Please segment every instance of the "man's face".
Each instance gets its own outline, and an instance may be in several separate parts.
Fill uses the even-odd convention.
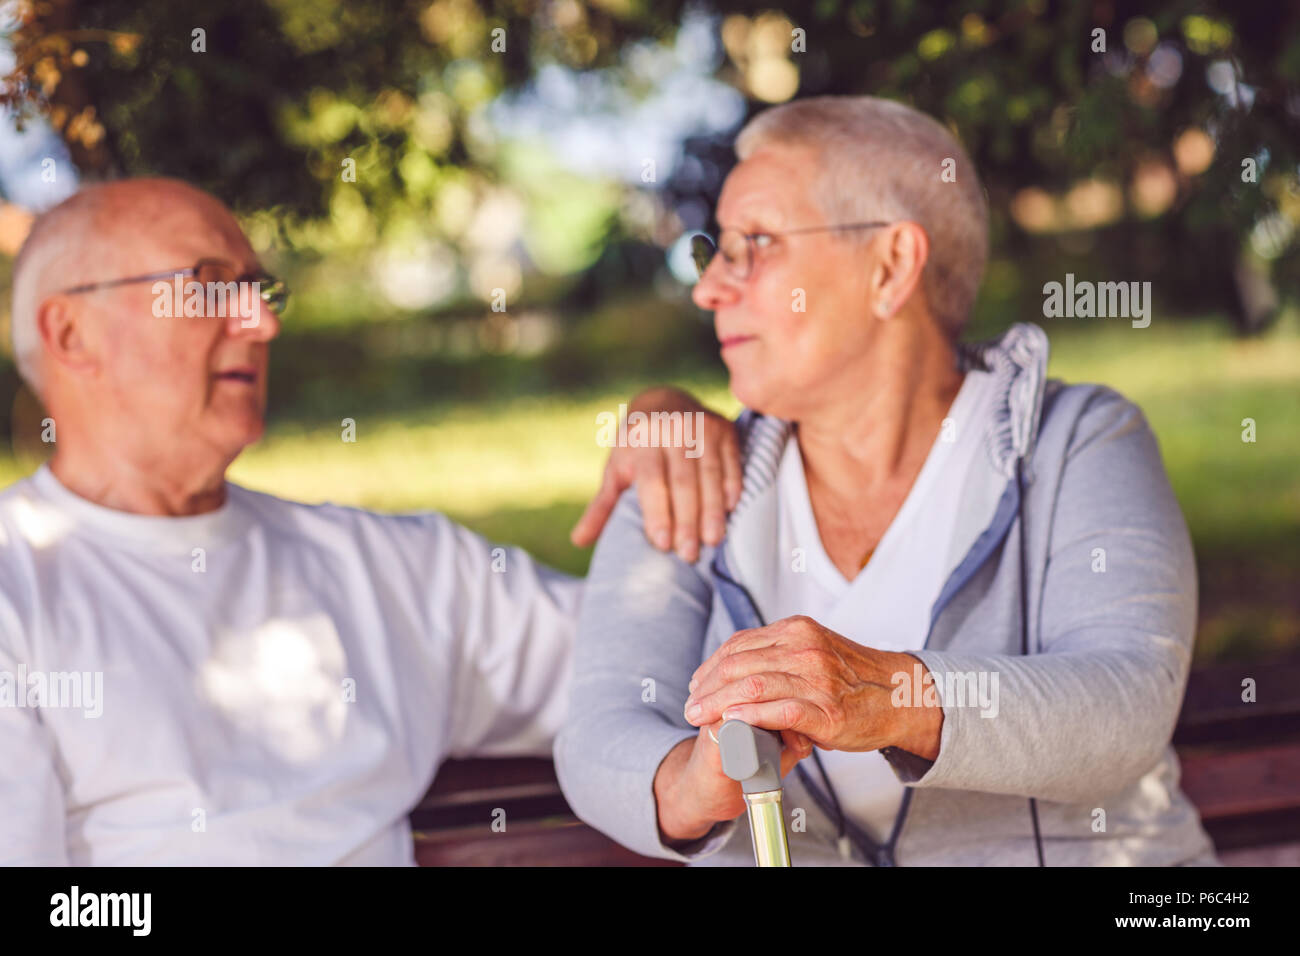
[[[734,395],[749,408],[794,420],[860,373],[858,363],[873,333],[867,280],[873,261],[870,249],[837,232],[815,232],[791,236],[763,238],[751,244],[752,267],[748,278],[732,276],[719,253],[693,291],[695,304],[714,311],[715,328]],[[831,225],[813,196],[819,166],[814,151],[794,147],[764,146],[734,168],[726,180],[716,209],[719,227],[746,233],[773,233]]]
[[[79,296],[87,339],[98,359],[92,384],[104,422],[96,431],[135,446],[132,451],[136,460],[175,459],[202,464],[230,460],[263,434],[267,383],[268,343],[279,331],[279,317],[247,289],[243,299],[254,302],[254,316],[245,319],[234,301],[219,315],[208,315],[205,295],[204,316],[186,316],[169,279],[165,295],[173,315],[160,318],[154,311],[161,287],[151,282],[132,283]],[[234,219],[214,202],[210,205],[182,205],[161,215],[138,240],[125,239],[122,251],[98,278],[107,279],[184,269],[205,258],[226,260],[237,277],[256,272],[257,258]],[[198,280],[187,276],[182,284]]]

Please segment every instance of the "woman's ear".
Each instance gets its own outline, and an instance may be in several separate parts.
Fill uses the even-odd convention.
[[[72,371],[82,374],[98,369],[98,359],[88,347],[84,326],[85,320],[80,310],[72,306],[64,295],[55,295],[43,301],[37,310],[37,327],[46,353],[52,362]]]
[[[923,227],[912,221],[901,221],[890,226],[878,240],[882,245],[876,268],[872,274],[873,311],[876,317],[886,321],[899,312],[911,297],[919,282],[929,253],[929,238]]]

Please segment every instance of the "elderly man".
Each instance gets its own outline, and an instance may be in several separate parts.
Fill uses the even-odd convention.
[[[262,436],[269,344],[280,328],[275,310],[228,308],[224,317],[185,315],[184,301],[169,302],[174,276],[242,291],[255,280],[267,304],[279,306],[278,293],[231,214],[214,198],[175,180],[135,180],[87,188],[38,220],[15,264],[13,330],[18,366],[57,424],[57,447],[50,463],[0,496],[0,864],[408,864],[414,859],[407,817],[447,755],[546,753],[563,715],[579,582],[540,566],[519,550],[496,548],[437,513],[386,516],[343,507],[302,505],[229,484],[224,473],[242,449]],[[663,539],[675,517],[679,551],[694,555],[697,523],[716,539],[724,500],[739,494],[730,424],[711,417],[701,465],[677,449],[616,449],[604,486],[574,537],[592,538],[622,488],[642,474],[652,538]],[[651,393],[649,401],[677,402],[672,394]]]

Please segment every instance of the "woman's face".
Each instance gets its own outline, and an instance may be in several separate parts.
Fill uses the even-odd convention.
[[[747,278],[737,279],[719,253],[694,289],[693,300],[702,308],[714,311],[715,329],[734,395],[748,408],[798,422],[810,410],[858,390],[874,330],[868,279],[873,268],[873,245],[856,241],[847,233],[830,231],[763,238],[752,244],[752,268]],[[716,212],[720,228],[747,233],[773,233],[833,225],[811,195],[817,178],[817,153],[804,147],[764,146],[734,168],[724,184]]]

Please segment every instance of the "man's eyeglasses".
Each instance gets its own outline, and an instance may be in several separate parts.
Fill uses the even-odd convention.
[[[869,228],[891,225],[891,222],[874,221],[790,230],[778,233],[744,233],[734,229],[722,230],[716,243],[711,237],[701,233],[691,237],[690,250],[698,275],[702,277],[717,254],[721,253],[727,271],[737,280],[745,280],[750,276],[759,249],[766,247],[772,238],[823,232]]]
[[[240,274],[235,266],[226,260],[205,257],[193,265],[150,274],[84,284],[61,290],[59,294],[79,294],[133,283],[171,280],[177,275],[194,279],[205,286],[210,282],[223,284],[232,283],[257,282],[260,299],[278,315],[282,313],[288,301],[289,289],[283,280],[261,270]]]

